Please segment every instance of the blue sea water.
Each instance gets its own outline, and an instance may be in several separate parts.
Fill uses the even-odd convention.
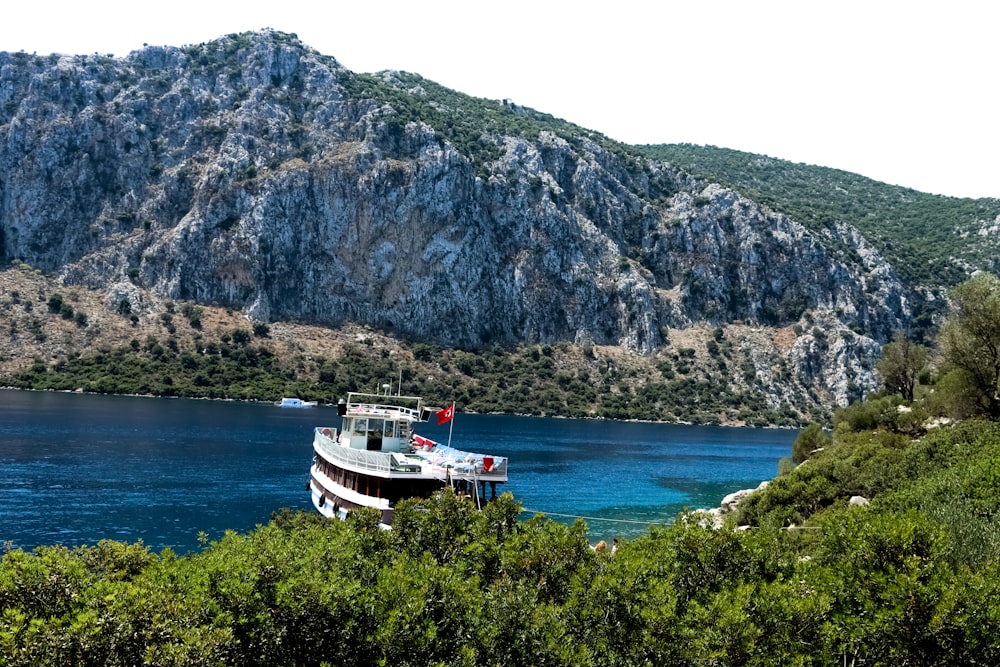
[[[311,509],[306,490],[314,426],[340,426],[336,410],[328,407],[299,410],[249,403],[0,390],[0,540],[27,549],[46,544],[93,544],[103,538],[143,542],[157,551],[168,546],[181,553],[197,549],[200,531],[217,540],[228,529],[243,532],[268,521],[272,512],[281,508]],[[572,522],[570,515],[587,517],[590,541],[640,535],[650,523],[669,523],[685,508],[712,507],[733,490],[752,487],[776,475],[778,459],[789,454],[795,431],[458,414],[452,425],[421,424],[417,432],[439,441],[464,449],[509,457],[509,482],[498,490],[511,491],[528,511],[551,513],[553,519]]]

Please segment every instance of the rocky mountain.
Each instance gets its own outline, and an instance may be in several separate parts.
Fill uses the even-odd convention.
[[[597,134],[511,102],[470,98],[406,72],[354,74],[286,34],[264,30],[181,48],[147,47],[124,58],[0,53],[0,260],[28,265],[71,284],[106,291],[110,302],[152,303],[156,298],[193,301],[239,310],[252,320],[368,325],[407,339],[472,349],[495,345],[565,341],[583,345],[621,346],[641,355],[657,355],[690,330],[739,326],[746,336],[732,343],[745,359],[720,371],[737,387],[757,387],[776,406],[800,396],[843,403],[877,387],[873,366],[881,342],[912,323],[914,290],[859,229],[843,219],[811,227],[767,204]]]
[[[809,165],[718,147],[675,144],[636,147],[645,155],[672,163],[701,178],[733,187],[750,198],[793,217],[815,233],[838,223],[846,223],[859,229],[876,249],[892,263],[905,283],[919,291],[933,292],[944,286],[952,286],[964,280],[975,270],[997,271],[1000,251],[1000,198],[967,199],[934,195],[879,182],[846,171]]]

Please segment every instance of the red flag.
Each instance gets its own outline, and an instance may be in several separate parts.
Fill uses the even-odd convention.
[[[443,424],[453,419],[455,406],[453,403],[452,405],[447,408],[443,410],[437,411],[436,415],[437,419],[437,424]]]

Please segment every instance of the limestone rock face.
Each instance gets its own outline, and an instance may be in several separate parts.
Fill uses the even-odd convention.
[[[159,296],[229,306],[262,321],[290,319],[332,324],[357,322],[448,345],[479,346],[497,343],[571,341],[622,346],[648,354],[663,346],[665,330],[736,322],[767,328],[801,326],[791,351],[754,347],[760,373],[780,356],[804,384],[829,386],[839,401],[876,387],[872,368],[879,344],[911,317],[905,290],[890,267],[856,230],[841,224],[818,239],[796,222],[719,185],[701,182],[669,165],[637,157],[580,128],[526,132],[484,123],[474,141],[484,152],[473,156],[441,131],[442,118],[465,120],[434,100],[435,119],[408,116],[402,99],[427,100],[427,90],[390,71],[379,76],[398,96],[388,101],[358,92],[355,75],[288,35],[268,31],[231,36],[193,48],[149,47],[125,57],[0,54],[0,259],[19,259],[73,283],[109,289],[109,298],[141,300],[126,287],[133,284]],[[850,265],[830,253],[829,247],[849,247],[860,260]],[[778,397],[787,377],[763,383]],[[496,105],[513,118],[525,110]]]

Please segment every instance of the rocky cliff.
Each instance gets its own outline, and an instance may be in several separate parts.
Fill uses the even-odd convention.
[[[148,47],[124,57],[0,54],[0,253],[73,283],[126,296],[136,291],[240,309],[253,320],[368,324],[401,336],[462,347],[567,340],[582,344],[616,345],[650,355],[669,343],[672,331],[732,324],[763,330],[796,329],[795,341],[783,347],[748,336],[742,343],[757,383],[778,404],[789,381],[841,403],[875,387],[873,361],[882,342],[911,318],[906,291],[893,270],[856,229],[843,224],[818,234],[760,204],[585,130],[507,102],[471,99],[406,73],[354,74],[288,35],[264,30],[183,48]],[[730,374],[732,383],[753,384],[745,363]]]

